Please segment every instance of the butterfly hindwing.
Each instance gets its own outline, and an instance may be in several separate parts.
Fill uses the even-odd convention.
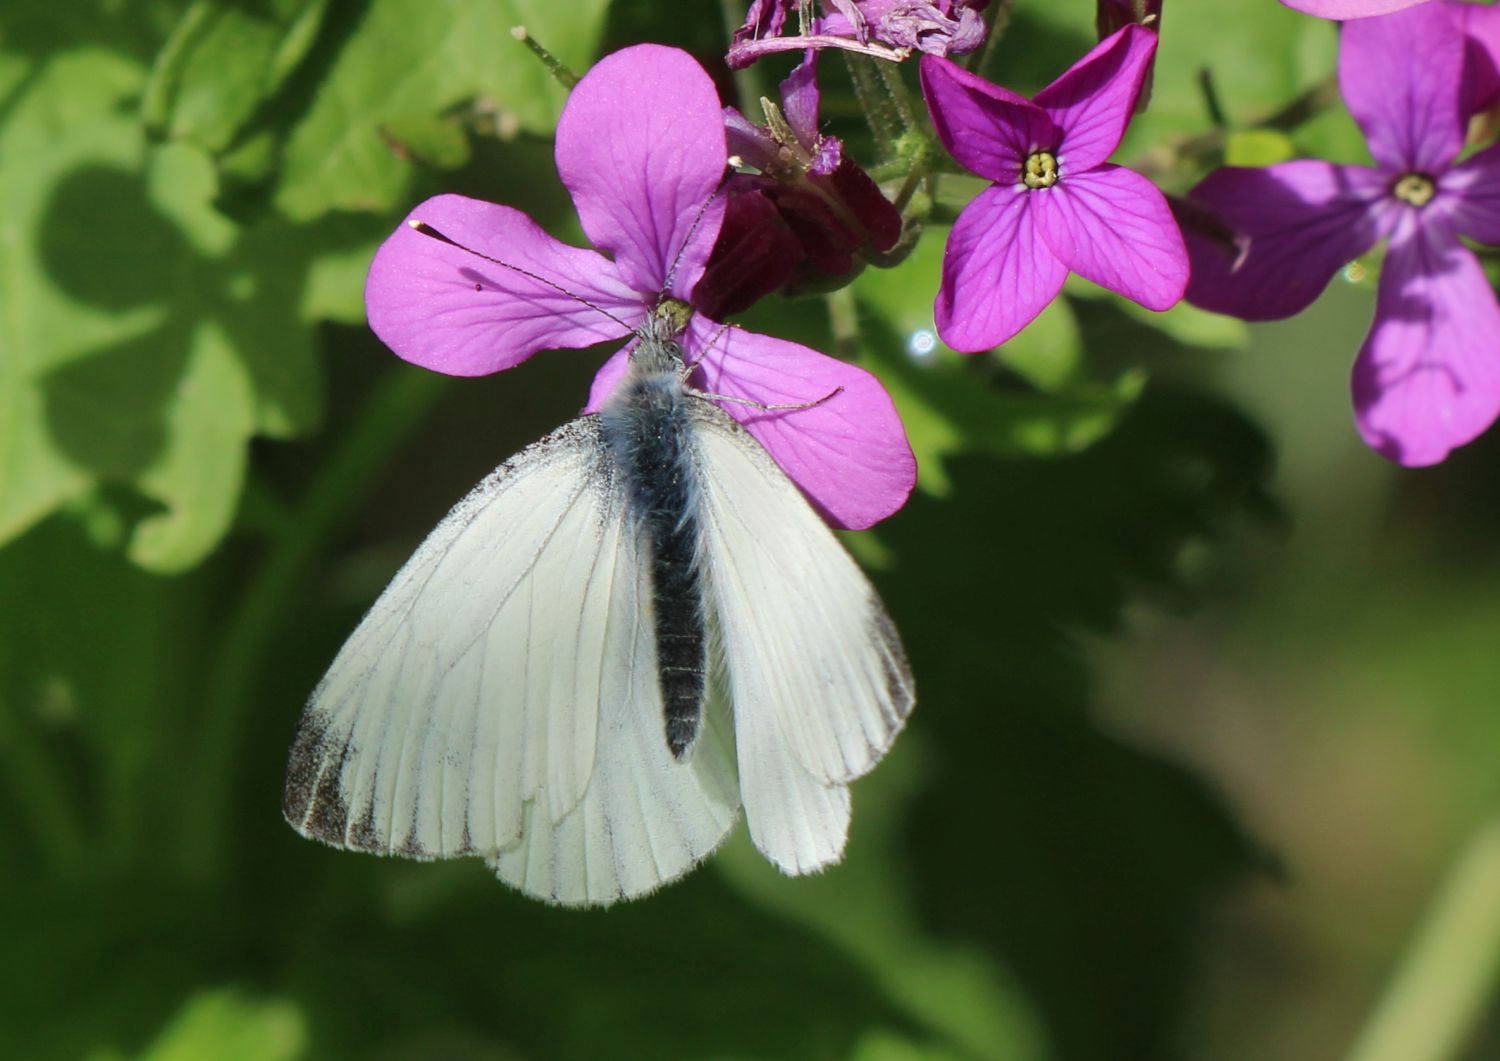
[[[843,849],[849,814],[847,783],[870,770],[889,747],[913,704],[913,683],[899,637],[869,581],[775,460],[734,420],[707,400],[692,400],[700,464],[705,549],[711,605],[726,662],[728,695],[733,708],[743,802],[753,838],[761,852],[786,872],[806,872],[837,860]]]
[[[582,801],[565,817],[548,823],[537,806],[529,810],[521,841],[490,860],[500,878],[529,893],[568,903],[598,903],[640,895],[681,875],[714,850],[733,826],[740,803],[731,733],[721,708],[709,703],[690,757],[680,762],[670,752],[662,725],[663,709],[655,657],[650,585],[643,538],[631,539],[636,554],[621,565],[635,577],[613,598],[609,642],[614,653],[605,663],[622,677],[616,692],[600,704],[598,747],[593,777]]]

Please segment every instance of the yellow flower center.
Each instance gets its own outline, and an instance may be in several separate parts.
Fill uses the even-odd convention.
[[[1057,159],[1051,152],[1041,151],[1030,155],[1025,161],[1022,173],[1023,182],[1027,188],[1038,189],[1051,187],[1059,178]]]
[[[1436,195],[1436,186],[1432,177],[1418,172],[1411,172],[1400,177],[1393,185],[1391,191],[1395,198],[1415,207],[1421,208],[1428,204]]]

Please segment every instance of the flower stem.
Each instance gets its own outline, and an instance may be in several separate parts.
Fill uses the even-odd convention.
[[[897,143],[904,131],[902,117],[891,97],[889,87],[873,60],[866,57],[845,53],[845,58],[852,80],[855,93],[879,149],[887,159],[895,154]]]
[[[279,633],[283,617],[301,606],[306,586],[330,539],[358,509],[391,454],[428,413],[448,382],[444,376],[396,368],[377,384],[359,416],[311,482],[302,504],[273,540],[269,553],[237,602],[206,683],[198,748],[187,769],[182,790],[194,795],[183,807],[182,860],[189,877],[210,878],[226,871],[225,843],[232,830],[231,799],[238,776],[239,751],[255,698],[257,676],[268,664],[268,651]]]
[[[511,36],[526,46],[543,64],[557,81],[567,89],[572,89],[580,80],[580,76],[565,65],[530,35],[529,31],[522,24],[512,28]]]
[[[834,355],[849,362],[858,358],[860,334],[857,304],[852,289],[846,286],[827,294],[826,299],[834,342]]]
[[[1008,29],[1015,0],[1000,0],[994,6],[989,30],[983,48],[971,54],[965,63],[965,68],[973,72],[981,73],[987,68],[1000,40]]]
[[[914,194],[927,175],[925,166],[919,158],[913,164],[892,202],[897,210],[904,213]]]
[[[918,116],[912,102],[910,93],[898,63],[882,60],[876,60],[874,65],[879,73],[888,95],[903,126],[903,131],[909,132],[919,128],[922,120]]]
[[[1444,1061],[1457,1057],[1481,1015],[1500,971],[1500,817],[1490,819],[1475,833],[1450,870],[1370,1020],[1346,1061]]]
[[[1251,127],[1289,131],[1298,127],[1326,110],[1340,99],[1337,77],[1331,74],[1299,96],[1286,106]]]
[[[737,97],[735,108],[743,113],[758,100],[766,95],[758,68],[754,63],[732,71]],[[734,35],[744,21],[747,8],[745,0],[720,0],[720,8],[727,38],[726,51],[733,42]]]
[[[1215,83],[1210,68],[1205,66],[1199,69],[1197,77],[1205,108],[1208,112],[1211,125],[1216,129],[1221,130],[1227,128],[1228,122],[1222,107]]]

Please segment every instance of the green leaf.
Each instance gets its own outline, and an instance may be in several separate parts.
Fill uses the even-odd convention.
[[[1284,132],[1272,129],[1251,129],[1230,132],[1226,139],[1224,164],[1232,166],[1253,167],[1267,166],[1292,159],[1296,154],[1296,146]]]
[[[199,0],[184,13],[154,65],[143,95],[142,115],[151,133],[165,138],[185,139],[216,153],[228,147],[261,103],[277,90],[311,47],[330,0],[280,0],[272,4],[228,4]]]
[[[291,1002],[259,1000],[233,989],[205,990],[190,998],[146,1050],[138,1055],[138,1061],[199,1061],[208,1057],[221,1061],[292,1061],[305,1055],[308,1038],[304,1020],[299,1010]]]
[[[564,4],[539,0],[498,0],[478,4],[462,0],[373,0],[342,46],[310,107],[289,135],[275,204],[290,217],[307,220],[332,210],[389,211],[399,203],[415,171],[411,160],[393,149],[381,133],[395,122],[409,122],[419,115],[436,116],[465,101],[506,113],[520,130],[547,135],[554,126],[566,93],[541,63],[508,32],[520,23],[566,65],[581,71],[595,57],[608,0],[585,0]]]
[[[1199,78],[1206,69],[1231,128],[1246,126],[1273,114],[1332,72],[1337,38],[1335,25],[1257,0],[1235,0],[1210,4],[1179,4],[1164,14],[1162,45],[1156,65],[1154,89],[1148,110],[1134,119],[1119,157],[1123,160],[1168,137],[1201,134],[1207,128],[1209,116]]]
[[[947,237],[946,229],[931,227],[911,255],[893,270],[866,269],[852,287],[865,314],[861,324],[861,347],[873,369],[891,393],[907,427],[925,489],[942,495],[949,487],[942,458],[969,450],[1004,456],[1046,456],[1082,449],[1104,435],[1141,391],[1145,374],[1127,367],[1112,378],[1095,378],[1069,306],[1059,299],[993,357],[957,354],[936,340],[931,303],[939,285],[941,258]],[[995,371],[997,361],[1013,371],[1016,379]]]
[[[408,156],[420,162],[439,168],[449,169],[459,167],[470,161],[471,151],[466,129],[456,117],[443,117],[427,114],[394,117],[382,125],[380,132],[388,147],[399,156]]]
[[[6,293],[0,324],[0,541],[8,540],[61,506],[93,496],[98,483],[125,484],[153,506],[134,527],[126,549],[134,562],[157,572],[178,572],[197,563],[221,538],[232,522],[245,472],[246,443],[255,434],[290,437],[310,431],[321,415],[321,373],[309,321],[320,314],[351,318],[358,288],[347,275],[313,299],[303,295],[314,261],[372,243],[373,233],[351,222],[297,228],[271,216],[250,227],[238,226],[212,208],[219,189],[212,162],[202,150],[183,142],[150,148],[131,107],[146,85],[146,70],[134,61],[95,48],[75,48],[39,61],[16,86],[0,137],[0,156],[27,159],[0,186],[0,286]],[[0,85],[23,70],[21,58],[0,53]]]
[[[1066,285],[1065,292],[1069,298],[1094,304],[1107,304],[1127,317],[1168,337],[1183,347],[1199,347],[1213,349],[1238,349],[1246,347],[1250,341],[1250,328],[1243,320],[1203,310],[1183,300],[1166,311],[1154,311],[1074,276]],[[1142,352],[1148,356],[1153,352],[1147,347]]]
[[[1058,392],[1077,379],[1082,367],[1082,350],[1076,322],[1066,301],[1058,297],[1051,303],[1020,333],[996,351],[996,356],[1006,365],[1043,391]]]
[[[846,860],[829,874],[792,881],[777,873],[753,847],[744,831],[733,837],[716,864],[744,894],[768,910],[805,927],[844,951],[905,1015],[947,1048],[935,1053],[930,1042],[918,1047],[883,1030],[865,1037],[857,1056],[878,1059],[953,1057],[1042,1060],[1050,1055],[1030,1003],[1000,963],[967,942],[930,935],[914,914],[922,881],[903,864],[903,841],[909,825],[905,809],[919,790],[933,781],[937,757],[917,734],[906,734],[876,772],[857,784],[858,814],[854,815]]]

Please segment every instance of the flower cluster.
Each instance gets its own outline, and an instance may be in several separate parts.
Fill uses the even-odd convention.
[[[1347,262],[1385,244],[1374,325],[1355,361],[1353,389],[1358,429],[1372,448],[1403,465],[1435,463],[1500,417],[1500,304],[1467,240],[1500,244],[1500,146],[1464,155],[1470,122],[1500,101],[1500,9],[1444,0],[1282,0],[1290,7],[1345,22],[1340,43],[1340,90],[1371,146],[1373,168],[1303,160],[1256,169],[1220,167],[1173,205],[1144,174],[1111,162],[1134,115],[1146,105],[1162,20],[1162,0],[1096,0],[1097,45],[1040,92],[1026,99],[952,60],[985,42],[987,0],[753,0],[725,58],[734,68],[779,51],[801,53],[776,102],[763,98],[755,115],[721,101],[708,73],[682,51],[647,44],[602,59],[574,89],[557,128],[556,165],[596,251],[559,243],[517,210],[447,194],[421,204],[376,255],[366,291],[371,326],[401,357],[438,371],[471,376],[515,366],[538,350],[626,338],[667,301],[683,312],[682,342],[697,387],[720,396],[835,526],[867,527],[902,506],[916,478],[912,455],[890,396],[866,370],[797,344],[718,323],[771,294],[831,290],[868,265],[890,264],[931,224],[934,179],[945,168],[962,167],[989,182],[953,222],[934,305],[936,331],[956,351],[984,352],[1012,340],[1077,275],[1158,312],[1182,300],[1255,321],[1289,316],[1307,307]],[[891,61],[915,57],[926,110],[907,108],[902,144],[887,143],[881,185],[820,122],[819,54],[830,49]],[[598,372],[588,406],[598,409],[626,370],[624,350]]]

